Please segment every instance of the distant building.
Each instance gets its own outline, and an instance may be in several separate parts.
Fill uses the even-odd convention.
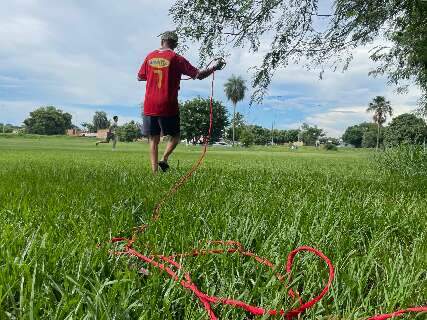
[[[300,147],[304,146],[304,142],[302,141],[296,141],[298,142],[294,142],[293,145],[299,147]]]
[[[86,132],[82,132],[80,135],[80,137],[96,137],[97,135],[97,133]]]
[[[106,139],[107,137],[107,135],[109,131],[109,129],[101,129],[97,131],[96,136],[99,139]]]
[[[20,127],[18,128],[14,128],[12,132],[12,134],[20,134],[25,133],[25,128]]]
[[[79,129],[68,129],[66,133],[68,137],[69,136],[75,136],[77,137],[81,135],[81,130]]]

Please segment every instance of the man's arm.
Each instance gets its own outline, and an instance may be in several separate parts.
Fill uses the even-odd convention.
[[[146,81],[147,79],[146,64],[146,60],[145,60],[140,69],[138,73],[137,79],[139,80],[137,81]]]
[[[215,71],[216,71],[215,67],[212,67],[207,69],[201,70],[199,71],[195,79],[202,80],[208,77]]]
[[[199,71],[199,72],[196,78],[200,80],[202,80],[206,78],[212,74],[214,72],[223,69],[225,65],[226,64],[224,60],[220,59],[221,60],[217,60],[216,64],[213,67]]]
[[[193,79],[197,79],[202,80],[206,78],[212,74],[215,71],[219,70],[223,68],[225,64],[223,61],[220,61],[215,64],[215,66],[206,69],[200,70],[199,70],[190,64],[186,59],[181,56],[178,56],[178,62],[180,66],[181,73],[190,77]]]

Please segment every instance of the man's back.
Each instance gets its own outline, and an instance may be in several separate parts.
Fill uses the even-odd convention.
[[[150,53],[146,58],[138,74],[139,79],[147,81],[144,105],[144,115],[157,116],[173,116],[178,114],[178,93],[180,86],[180,79],[183,74],[195,78],[199,71],[189,63],[186,59],[169,49],[163,50],[156,50]]]

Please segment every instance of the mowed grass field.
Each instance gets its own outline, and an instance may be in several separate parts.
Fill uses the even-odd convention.
[[[145,254],[185,252],[195,247],[206,247],[205,240],[236,240],[251,250],[283,267],[289,252],[300,245],[314,246],[330,257],[336,269],[336,276],[331,291],[322,301],[303,315],[303,319],[357,319],[405,307],[427,304],[427,180],[390,176],[377,171],[371,160],[372,152],[361,150],[324,151],[307,148],[292,152],[283,147],[249,149],[210,148],[204,164],[188,183],[162,208],[161,218],[139,237],[135,247]],[[119,143],[117,151],[111,152],[111,145],[94,146],[94,140],[86,138],[46,137],[0,137],[0,319],[209,319],[196,298],[160,271],[149,267],[150,276],[139,275],[138,269],[145,265],[127,257],[109,255],[109,244],[97,249],[97,243],[105,243],[113,236],[129,236],[131,227],[149,222],[155,204],[199,156],[201,148],[180,146],[170,162],[172,169],[169,173],[153,176],[149,170],[147,145],[142,143]],[[299,304],[288,297],[286,283],[279,283],[272,272],[247,258],[236,255],[220,255],[183,259],[182,263],[202,290],[210,294],[238,299],[267,308],[292,308]],[[327,279],[326,265],[308,253],[297,256],[292,286],[300,292],[303,300],[308,300],[321,290]],[[252,319],[244,311],[218,305],[213,308],[221,319]]]

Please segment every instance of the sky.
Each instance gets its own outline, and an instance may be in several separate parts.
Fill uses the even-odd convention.
[[[121,124],[131,120],[140,121],[140,104],[143,100],[145,91],[144,84],[136,80],[137,72],[146,55],[159,47],[159,33],[175,28],[167,12],[174,1],[132,0],[115,1],[111,0],[15,0],[3,3],[0,15],[0,122],[20,125],[33,109],[42,106],[53,105],[71,114],[75,125],[91,120],[95,111],[100,110],[106,111],[109,117],[118,114]],[[369,58],[369,51],[373,46],[356,48],[350,69],[346,73],[326,71],[321,81],[317,70],[306,71],[301,65],[292,65],[277,71],[269,91],[262,104],[249,106],[251,91],[247,92],[245,100],[238,104],[237,111],[242,113],[248,123],[283,129],[296,129],[304,122],[323,128],[328,136],[339,137],[347,127],[371,119],[371,115],[365,111],[369,103],[376,95],[383,95],[390,100],[396,115],[414,110],[420,91],[412,86],[406,95],[397,94],[395,87],[387,85],[387,79],[369,77],[368,72],[376,66]],[[250,68],[259,64],[262,58],[262,51],[256,54],[251,53],[245,48],[234,48],[229,51],[227,68],[216,74],[215,99],[222,101],[231,113],[232,109],[224,94],[223,85],[232,74],[241,75],[250,85],[251,75]],[[200,96],[208,98],[210,93],[210,80],[183,81],[179,100],[185,100]],[[199,64],[195,44],[185,55],[195,66]]]

